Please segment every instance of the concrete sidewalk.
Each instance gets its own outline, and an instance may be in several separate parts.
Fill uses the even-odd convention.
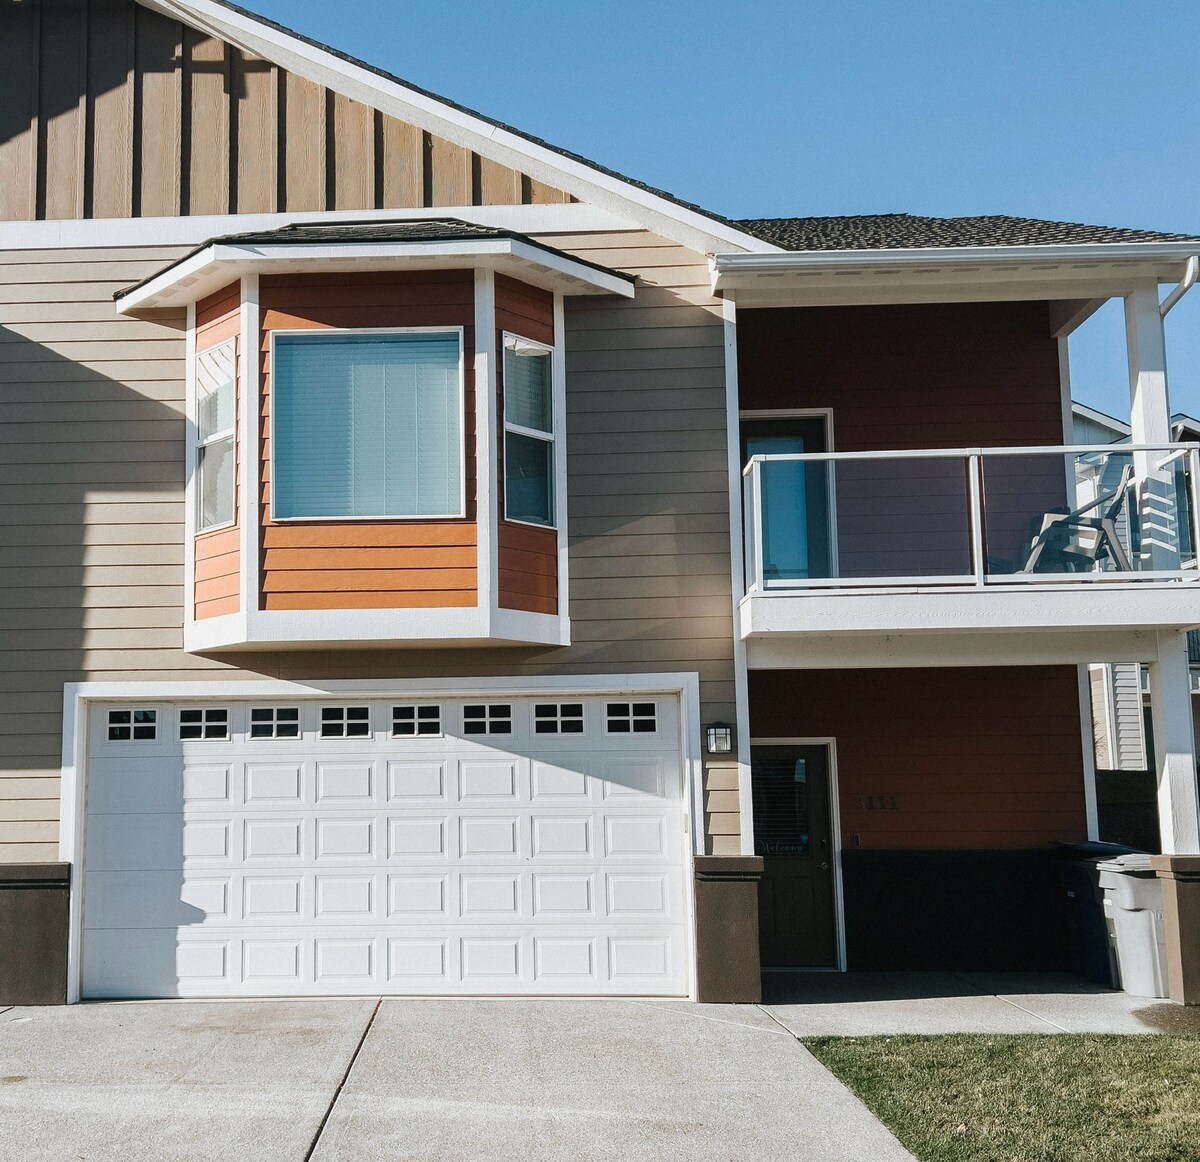
[[[727,1159],[900,1162],[911,1158],[884,1128],[774,1017],[756,1006],[699,1006],[682,1002],[603,1000],[383,1000],[365,999],[97,1004],[0,1012],[0,1157],[32,1162],[176,1162],[390,1160]]]
[[[909,973],[769,973],[764,975],[764,1008],[797,1037],[964,1033],[1096,1033],[1139,1034],[1200,1031],[1200,1013],[1165,1001],[1135,997],[1096,986],[1067,974]]]

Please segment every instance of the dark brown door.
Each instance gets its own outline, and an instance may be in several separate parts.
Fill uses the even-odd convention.
[[[761,957],[763,968],[837,967],[834,895],[834,859],[830,822],[829,761],[827,747],[816,745],[753,746],[751,760],[756,853],[765,859],[759,895]]]

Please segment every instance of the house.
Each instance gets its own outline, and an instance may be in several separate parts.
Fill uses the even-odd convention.
[[[0,9],[0,439],[1,608],[0,845],[5,1000],[352,993],[668,995],[727,1001],[758,998],[761,968],[1061,967],[1067,951],[1052,845],[1097,833],[1087,665],[1136,662],[1148,667],[1176,996],[1196,997],[1199,832],[1185,632],[1200,624],[1200,590],[1180,501],[1195,490],[1198,451],[1171,432],[1159,286],[1182,284],[1200,237],[1002,217],[934,219],[906,215],[730,221],[527,136],[218,0],[34,0]],[[1125,300],[1131,385],[1129,450],[1073,450],[1065,336],[1100,305]],[[1112,470],[1133,498],[1112,514]]]

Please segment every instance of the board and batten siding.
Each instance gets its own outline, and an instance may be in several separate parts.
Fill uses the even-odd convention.
[[[0,6],[0,149],[0,220],[62,219],[569,202],[568,195],[231,46],[128,0],[10,0]]]
[[[219,661],[182,652],[184,313],[150,322],[116,316],[110,296],[181,256],[184,248],[0,252],[0,656],[0,862],[56,859],[63,683],[74,681],[396,678],[692,671],[700,675],[703,721],[734,719],[734,705],[722,321],[703,257],[642,232],[544,238],[548,243],[638,275],[637,299],[568,299],[567,326],[571,647],[564,648],[320,651],[249,654]],[[736,766],[719,760],[705,771],[709,849],[734,854],[739,848]]]

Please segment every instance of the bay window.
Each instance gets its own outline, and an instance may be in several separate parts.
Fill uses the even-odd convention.
[[[274,332],[271,382],[273,519],[356,518],[453,518],[465,516],[464,477],[462,334],[460,330],[418,331]]]
[[[231,340],[218,346],[197,354],[195,361],[197,434],[195,472],[197,483],[196,525],[199,532],[232,524],[235,518],[235,500],[236,352],[235,343]]]
[[[525,339],[506,335],[504,347],[504,451],[505,517],[510,520],[550,527],[555,527],[554,469],[555,459],[550,348]]]

